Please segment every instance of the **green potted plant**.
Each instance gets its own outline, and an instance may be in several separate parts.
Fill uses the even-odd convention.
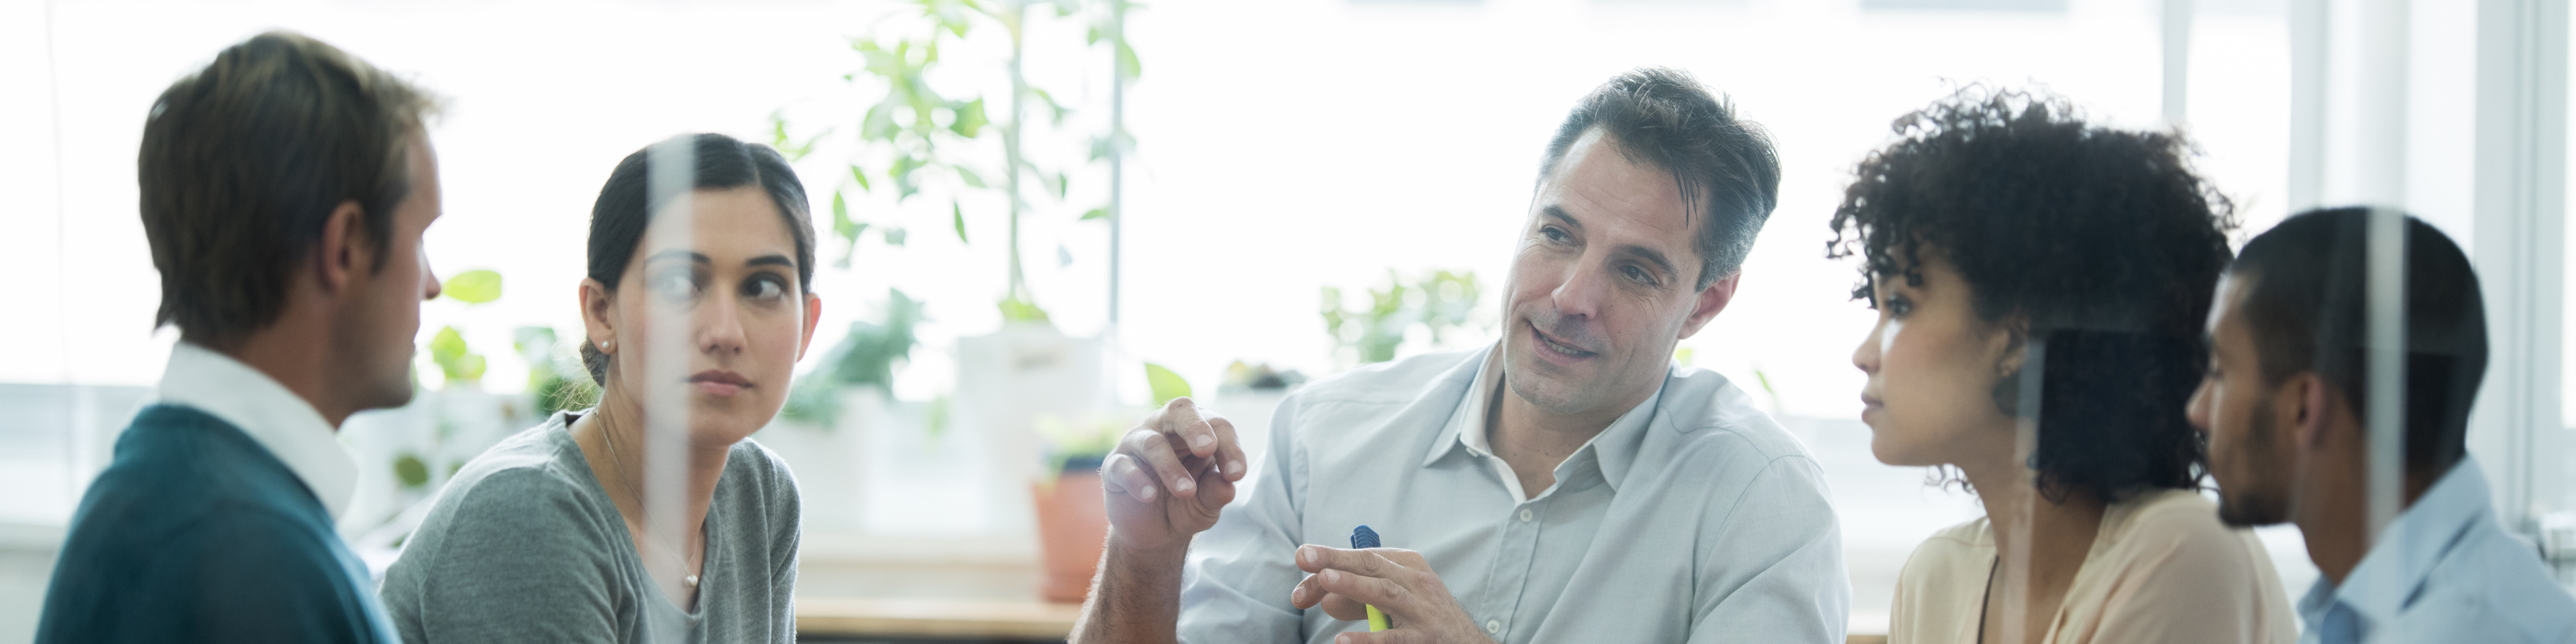
[[[1006,481],[1034,480],[1051,486],[1053,473],[1040,470],[1039,417],[1088,418],[1115,407],[1107,339],[1070,337],[1055,326],[1029,285],[1023,250],[1023,224],[1043,217],[1058,223],[1115,219],[1115,203],[1076,205],[1072,185],[1095,162],[1115,158],[1131,144],[1118,122],[1083,145],[1078,140],[1032,141],[1087,136],[1066,128],[1074,109],[1028,76],[1024,63],[1032,57],[1083,56],[1104,49],[1118,89],[1140,70],[1121,27],[1128,0],[906,0],[903,13],[877,23],[874,34],[851,41],[863,65],[844,77],[867,92],[884,91],[856,118],[816,134],[790,125],[783,113],[772,116],[773,143],[792,158],[802,159],[816,150],[846,147],[849,153],[830,201],[830,231],[845,242],[842,265],[864,244],[903,248],[918,225],[932,222],[969,244],[969,216],[1003,216],[1006,280],[996,304],[1003,325],[991,333],[958,340],[954,423],[981,449],[984,468]],[[1007,510],[1029,502],[1013,485],[987,486],[986,506],[1005,509],[991,516],[1004,532],[1027,528],[1032,512]],[[960,75],[941,71],[988,64],[961,52],[1007,51],[978,74]],[[851,205],[870,197],[893,206],[872,215]],[[1086,35],[1079,46],[1035,34],[1064,34],[1076,28]],[[958,80],[997,76],[1007,82],[988,86],[957,85]]]
[[[1422,327],[1434,347],[1443,346],[1451,333],[1470,324],[1481,297],[1481,286],[1473,271],[1435,271],[1409,283],[1390,268],[1386,287],[1367,289],[1368,305],[1363,308],[1350,308],[1341,289],[1331,286],[1321,287],[1321,316],[1336,347],[1335,354],[1349,364],[1367,364],[1392,360],[1412,329]]]
[[[931,210],[962,243],[968,242],[968,196],[984,194],[1001,198],[1006,218],[1007,283],[997,306],[1009,323],[1046,323],[1050,319],[1029,287],[1023,261],[1022,220],[1041,208],[1084,221],[1111,218],[1114,205],[1104,204],[1074,214],[1068,200],[1076,167],[1118,155],[1133,142],[1120,123],[1090,141],[1087,160],[1043,159],[1029,154],[1032,134],[1060,132],[1074,109],[1057,100],[1057,93],[1031,83],[1024,71],[1033,19],[1081,20],[1087,23],[1085,47],[1106,44],[1114,55],[1116,82],[1123,86],[1141,70],[1121,28],[1129,0],[906,0],[914,20],[889,20],[878,25],[894,35],[852,39],[864,66],[843,77],[851,82],[885,87],[883,95],[866,109],[851,131],[857,152],[846,162],[846,178],[835,187],[831,209],[831,232],[849,243],[840,262],[843,267],[872,229],[885,246],[902,247],[910,237],[905,212]],[[998,98],[989,96],[980,88],[954,89],[931,82],[938,70],[957,65],[941,51],[955,52],[970,38],[999,37],[1010,53],[998,66],[1009,83]],[[793,160],[802,160],[839,129],[798,137],[781,110],[771,116],[773,144]],[[853,195],[872,194],[882,188],[893,191],[894,211],[876,219],[852,212]],[[1043,108],[1045,120],[1033,120],[1032,108]],[[999,168],[990,157],[999,151]],[[926,202],[928,209],[905,205]],[[990,109],[1000,106],[999,121]]]
[[[1045,475],[1030,485],[1044,575],[1040,590],[1046,600],[1074,604],[1083,601],[1096,573],[1095,565],[1101,558],[1108,528],[1099,470],[1105,458],[1115,450],[1120,439],[1147,410],[1131,409],[1127,414],[1093,414],[1071,421],[1049,414],[1035,418],[1035,428],[1045,445]],[[1175,398],[1192,395],[1189,385],[1180,375],[1158,364],[1145,363],[1144,373],[1157,408]]]

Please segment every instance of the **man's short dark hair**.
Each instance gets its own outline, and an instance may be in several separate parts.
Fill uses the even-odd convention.
[[[2303,212],[2250,240],[2228,270],[2250,284],[2238,306],[2256,342],[2262,378],[2274,386],[2299,373],[2314,372],[2349,402],[2355,418],[2367,418],[2368,243],[2370,208],[2350,207]],[[2439,475],[2463,457],[2468,416],[2488,362],[2488,346],[2480,285],[2469,259],[2444,233],[2410,215],[2405,218],[2406,470],[2413,475]]]
[[[1877,280],[1898,279],[1919,286],[1926,258],[1945,259],[1968,285],[1976,314],[1986,322],[2026,321],[2033,361],[1998,383],[1992,397],[2003,413],[2022,414],[2020,380],[2039,370],[2038,442],[2030,459],[2040,490],[2055,499],[2077,491],[2111,503],[2148,490],[2194,488],[2205,471],[2204,444],[2185,416],[2185,403],[2202,378],[2206,358],[2203,331],[2212,291],[2229,259],[2227,232],[2234,228],[2232,204],[2190,168],[2188,143],[2174,133],[2115,130],[2087,123],[2065,100],[2043,94],[1971,86],[1892,123],[1898,140],[1864,158],[1831,221],[1828,256],[1864,259],[1855,299],[1869,299]]]
[[[277,320],[283,309],[290,280],[302,266],[310,265],[329,214],[343,202],[358,203],[367,235],[381,250],[390,244],[394,210],[410,194],[408,147],[435,99],[407,83],[325,43],[291,32],[265,33],[223,50],[209,66],[172,84],[154,103],[145,123],[138,163],[141,218],[162,283],[156,326],[177,325],[184,339],[217,348],[230,347]],[[388,255],[379,251],[376,270]]]
[[[1696,228],[1694,248],[1703,262],[1695,289],[1700,289],[1738,270],[1776,203],[1781,171],[1776,152],[1766,132],[1757,124],[1737,118],[1733,105],[1704,87],[1684,71],[1649,66],[1621,74],[1588,93],[1569,114],[1547,146],[1539,180],[1546,181],[1571,147],[1589,131],[1599,128],[1629,162],[1655,165],[1673,174],[1689,212],[1709,215]]]

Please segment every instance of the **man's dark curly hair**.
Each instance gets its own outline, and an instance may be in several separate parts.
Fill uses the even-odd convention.
[[[2010,328],[2029,351],[2022,370],[1996,385],[1993,400],[2006,413],[2022,414],[2020,378],[2039,365],[2038,441],[2030,460],[2042,492],[2055,500],[2080,491],[2107,504],[2153,489],[2195,489],[2205,471],[2205,445],[2185,417],[2185,405],[2205,370],[2204,323],[2216,282],[2230,258],[2227,235],[2235,227],[2232,203],[2189,167],[2192,146],[2176,133],[2122,131],[2087,124],[2064,99],[2044,94],[1971,86],[1892,123],[1898,141],[1865,157],[1832,220],[1828,258],[1864,257],[1856,299],[1869,299],[1877,280],[1897,278],[1919,286],[1924,256],[1946,259],[1969,285],[1978,316]]]

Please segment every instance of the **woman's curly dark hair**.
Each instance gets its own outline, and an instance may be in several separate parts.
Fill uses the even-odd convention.
[[[2201,333],[2216,282],[2230,257],[2227,235],[2235,228],[2233,204],[2189,167],[2194,148],[2178,133],[2124,131],[2089,125],[2058,96],[1971,86],[1892,123],[1898,141],[1865,157],[1832,220],[1828,258],[1864,257],[1856,299],[1868,299],[1878,278],[1921,284],[1920,262],[1928,251],[1949,262],[1970,286],[1978,316],[2017,329],[2030,352],[2021,372],[1996,384],[1994,401],[2005,413],[2020,414],[2020,377],[2040,365],[2039,437],[2030,461],[2041,491],[2054,500],[2079,491],[2107,503],[2155,489],[2196,488],[2205,472],[2204,442],[2186,420],[2185,403],[2201,379],[2207,356]]]

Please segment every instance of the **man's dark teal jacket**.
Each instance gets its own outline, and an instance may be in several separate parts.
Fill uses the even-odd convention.
[[[51,579],[35,641],[40,644],[148,642],[398,643],[375,596],[365,566],[345,547],[321,501],[286,465],[237,427],[191,407],[157,404],[142,410],[117,441],[113,461],[88,489],[77,510]]]

